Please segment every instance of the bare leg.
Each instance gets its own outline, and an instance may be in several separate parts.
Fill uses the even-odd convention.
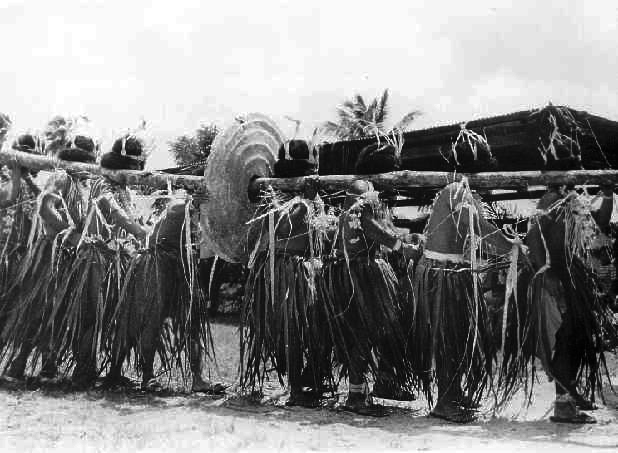
[[[152,390],[161,390],[161,384],[156,381],[154,374],[154,360],[156,352],[156,343],[162,324],[159,316],[154,316],[152,320],[147,324],[142,332],[139,343],[140,353],[140,364],[142,372],[142,388]]]

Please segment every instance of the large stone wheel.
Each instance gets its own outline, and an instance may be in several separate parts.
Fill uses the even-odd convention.
[[[262,114],[252,113],[237,120],[236,124],[229,127],[215,138],[205,171],[205,180],[208,196],[208,200],[201,209],[205,245],[215,254],[229,262],[244,262],[248,260],[250,238],[248,222],[254,215],[258,204],[251,200],[249,194],[250,183],[256,177],[271,177],[279,146],[284,142],[283,134],[272,120]]]

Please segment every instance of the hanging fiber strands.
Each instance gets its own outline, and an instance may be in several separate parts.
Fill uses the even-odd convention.
[[[492,330],[478,275],[488,267],[481,265],[481,256],[509,257],[513,247],[511,242],[494,226],[484,219],[480,203],[472,193],[465,181],[446,186],[436,197],[424,234],[426,240],[423,255],[410,278],[413,282],[414,320],[409,345],[409,354],[429,402],[435,401],[431,383],[436,382],[438,389],[437,403],[432,413],[438,417],[464,422],[474,419],[472,409],[478,405],[483,395],[491,391],[497,350],[492,337]]]
[[[61,334],[56,340],[55,349],[62,361],[71,356],[76,365],[73,375],[73,381],[75,386],[86,386],[91,384],[99,373],[97,369],[97,356],[107,357],[102,366],[109,360],[109,346],[107,340],[118,302],[123,276],[128,266],[131,252],[135,247],[132,237],[143,239],[146,231],[133,221],[126,188],[111,183],[102,177],[92,182],[87,214],[82,233],[77,246],[76,257],[67,273],[66,280],[58,287],[57,296],[65,306],[62,312],[62,319],[58,321],[58,330]],[[133,235],[123,239],[128,234]]]
[[[328,233],[323,227],[317,234],[312,229],[321,223],[315,219],[318,214],[323,214],[323,204],[319,201],[312,201],[316,195],[306,193],[307,199],[295,197],[286,201],[280,200],[277,194],[271,193],[251,223],[260,231],[252,256],[241,316],[241,383],[243,387],[261,391],[269,362],[274,367],[281,382],[287,375],[291,389],[290,404],[314,404],[315,400],[310,401],[303,396],[303,387],[311,387],[315,392],[325,379],[332,382],[328,336],[320,327],[323,316],[320,303],[316,298],[316,276],[320,268],[321,261],[319,253],[325,248],[319,241]],[[304,366],[309,372],[308,382],[304,382],[300,377]]]
[[[603,302],[602,291],[592,265],[590,253],[596,239],[607,225],[613,204],[612,196],[607,198],[596,213],[591,211],[589,203],[583,198],[573,193],[567,195],[557,191],[550,191],[540,200],[537,214],[531,220],[531,227],[526,239],[536,271],[532,277],[528,296],[534,323],[534,330],[531,341],[531,359],[539,357],[547,373],[556,380],[556,390],[558,394],[569,393],[579,405],[582,400],[581,394],[594,400],[595,394],[602,391],[603,374],[607,375],[603,346],[606,342],[613,343],[618,338],[610,308]]]
[[[575,169],[582,168],[581,155],[581,149],[578,138],[579,136],[583,135],[584,131],[582,127],[575,118],[572,111],[566,107],[554,106],[550,105],[533,114],[538,123],[539,140],[538,149],[545,164],[551,163],[551,169]]]
[[[365,373],[369,372],[373,379],[391,388],[410,389],[413,379],[405,351],[406,330],[402,324],[403,314],[397,278],[391,266],[377,255],[381,243],[393,248],[397,238],[385,226],[388,211],[380,201],[378,195],[368,183],[359,183],[348,192],[334,241],[335,246],[330,256],[325,257],[319,288],[325,307],[328,324],[334,347],[336,361],[342,365],[341,374],[349,376],[351,387],[347,405],[351,404],[352,386],[362,386],[366,379]],[[370,410],[372,406],[359,401],[350,410]]]
[[[85,207],[84,181],[63,172],[55,175],[48,182],[46,189],[38,198],[37,213],[27,252],[19,264],[17,273],[5,299],[16,302],[9,311],[7,321],[2,332],[4,349],[1,354],[8,357],[10,362],[8,376],[14,378],[22,378],[30,352],[35,352],[31,361],[33,368],[37,363],[40,355],[43,359],[41,375],[48,378],[56,377],[56,355],[53,349],[54,339],[58,334],[55,330],[54,316],[61,316],[59,308],[62,304],[56,296],[56,290],[59,284],[64,281],[64,273],[71,268],[71,263],[74,258],[74,247],[81,232],[79,228]]]
[[[457,137],[453,142],[448,154],[443,157],[459,171],[470,172],[489,171],[493,169],[497,166],[496,160],[492,155],[490,146],[485,137],[469,129],[463,123]]]
[[[10,170],[11,176],[7,181],[2,183],[2,190],[0,194],[0,214],[3,219],[3,225],[0,237],[0,296],[5,293],[13,279],[17,266],[26,251],[28,236],[31,230],[36,200],[40,190],[34,182],[26,169],[14,165]],[[18,149],[28,153],[37,153],[36,144],[31,135],[24,134],[16,138],[11,149]],[[19,145],[22,141],[28,145]]]
[[[194,374],[201,371],[201,355],[204,350],[209,357],[214,353],[207,315],[206,301],[197,281],[197,265],[191,232],[190,202],[180,200],[171,202],[156,223],[147,241],[146,247],[139,250],[133,256],[125,276],[118,306],[114,315],[113,331],[109,336],[111,345],[111,354],[115,361],[132,360],[142,376],[142,388],[153,388],[158,384],[154,377],[154,356],[158,353],[164,369],[169,370],[176,365],[182,372],[183,379],[188,376],[187,357],[191,363],[191,370]]]

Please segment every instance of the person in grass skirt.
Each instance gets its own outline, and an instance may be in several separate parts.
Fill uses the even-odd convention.
[[[0,186],[0,215],[3,219],[0,235],[0,329],[2,329],[14,307],[19,303],[14,294],[8,294],[9,289],[13,283],[17,274],[18,267],[28,248],[28,240],[31,230],[36,208],[36,200],[41,191],[37,184],[33,181],[31,172],[17,165],[12,165],[10,169],[10,176]],[[12,150],[36,154],[40,153],[39,143],[36,137],[31,134],[21,134],[9,145]],[[7,119],[0,117],[0,135],[4,138],[4,132],[10,125]]]
[[[154,360],[157,352],[164,368],[169,369],[177,365],[184,373],[186,360],[188,356],[192,378],[192,391],[219,394],[224,393],[226,387],[219,383],[214,383],[203,377],[203,354],[210,354],[213,349],[207,316],[206,300],[198,282],[197,256],[188,241],[193,230],[191,222],[191,206],[187,200],[171,200],[162,212],[160,218],[155,222],[146,244],[133,255],[124,279],[115,326],[114,343],[111,355],[128,359],[132,353],[142,375],[142,390],[155,391],[162,389],[162,385],[154,375]]]
[[[6,292],[16,269],[15,263],[19,263],[26,250],[28,237],[31,229],[37,197],[41,191],[32,178],[33,173],[14,164],[10,170],[10,178],[0,186],[0,213],[4,219],[11,219],[3,225],[9,225],[8,230],[3,232],[0,247],[0,295]],[[21,134],[10,145],[11,150],[37,154],[41,153],[38,138],[31,134]]]
[[[483,256],[509,256],[514,244],[496,227],[484,219],[480,200],[471,191],[465,182],[448,184],[436,197],[424,233],[425,240],[423,254],[419,261],[409,266],[410,278],[413,284],[414,312],[410,341],[409,352],[416,374],[420,377],[422,388],[430,404],[434,401],[432,383],[436,381],[438,393],[431,415],[446,420],[463,423],[476,419],[475,409],[483,395],[491,386],[497,349],[492,337],[491,328],[478,271],[479,263],[473,263]]]
[[[336,242],[332,255],[325,260],[322,275],[321,289],[333,342],[336,361],[341,364],[349,379],[349,390],[344,409],[364,415],[380,416],[384,414],[382,407],[374,404],[367,388],[367,372],[373,375],[374,380],[385,383],[392,388],[408,388],[412,380],[411,371],[405,353],[405,329],[402,323],[400,294],[397,278],[391,266],[377,255],[381,246],[402,254],[409,259],[417,253],[417,249],[408,244],[404,244],[388,226],[388,214],[370,182],[358,180],[347,189],[342,212],[340,216]],[[357,172],[366,173],[378,167],[382,172],[392,170],[397,159],[394,148],[375,147],[366,151],[357,162]]]
[[[58,297],[65,301],[66,307],[58,329],[66,333],[55,349],[63,357],[71,356],[75,365],[72,376],[72,383],[77,388],[86,388],[93,385],[99,373],[97,358],[102,357],[104,365],[111,360],[110,353],[114,320],[119,298],[123,276],[130,260],[130,253],[147,237],[147,230],[136,219],[130,193],[126,185],[116,182],[105,176],[101,176],[92,182],[83,232],[77,247],[76,257],[57,293]],[[114,141],[112,149],[101,157],[100,167],[110,170],[142,170],[146,159],[143,141],[135,135],[128,134]],[[107,382],[122,380],[120,375],[110,373]],[[122,369],[112,362],[112,370],[119,374]]]
[[[36,351],[31,363],[34,367],[41,355],[42,363],[39,378],[43,381],[53,380],[57,373],[57,356],[52,348],[54,336],[63,334],[54,330],[54,318],[62,315],[63,302],[55,296],[58,282],[63,280],[64,271],[70,268],[77,242],[81,234],[81,228],[85,215],[88,192],[89,174],[82,172],[69,172],[58,169],[49,179],[36,207],[38,216],[27,252],[19,264],[17,273],[8,293],[10,298],[18,301],[2,331],[2,337],[7,348],[2,354],[10,358],[5,378],[15,380],[23,378],[29,356]],[[96,160],[95,143],[91,137],[78,135],[57,152],[57,158],[66,161],[92,163]]]
[[[593,398],[601,388],[605,365],[603,346],[605,341],[615,342],[617,337],[610,308],[603,300],[603,288],[594,272],[600,255],[597,245],[602,245],[601,236],[608,228],[613,206],[613,187],[607,187],[602,189],[602,202],[599,210],[592,210],[575,192],[567,193],[560,187],[552,187],[538,202],[536,215],[531,218],[526,240],[535,272],[530,283],[529,300],[535,320],[533,356],[539,357],[547,373],[555,382],[556,399],[552,421],[571,423],[595,423],[595,418],[581,411],[596,410]]]
[[[323,378],[320,364],[324,364],[326,353],[320,337],[321,330],[317,323],[320,307],[316,299],[316,284],[317,260],[312,260],[312,246],[310,234],[310,219],[314,209],[313,202],[317,194],[312,185],[307,185],[302,196],[285,201],[274,196],[266,201],[253,224],[258,237],[251,259],[241,314],[242,320],[241,357],[243,372],[241,378],[243,387],[261,392],[268,361],[272,363],[281,382],[287,377],[291,395],[286,404],[292,406],[317,407],[320,403],[318,391]],[[281,146],[274,170],[277,177],[308,176],[317,172],[317,165],[312,161],[307,143],[300,140],[291,140]],[[315,391],[306,391],[309,386]]]

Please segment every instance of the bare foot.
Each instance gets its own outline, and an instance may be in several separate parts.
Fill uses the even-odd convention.
[[[209,381],[206,381],[200,378],[196,378],[194,377],[191,391],[195,393],[201,392],[204,393],[216,395],[224,394],[227,387],[221,383],[213,383]]]
[[[474,421],[478,418],[476,412],[468,408],[465,408],[458,405],[450,404],[439,404],[430,412],[430,416],[452,422],[457,423],[469,423]]]

